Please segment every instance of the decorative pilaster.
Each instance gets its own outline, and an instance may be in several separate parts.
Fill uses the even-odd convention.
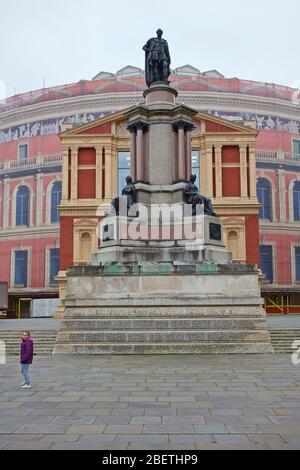
[[[111,147],[107,145],[105,147],[105,199],[111,200],[113,196],[112,193],[112,175],[111,164],[112,166],[111,159]]]
[[[36,185],[35,195],[36,199],[36,226],[38,226],[42,224],[42,218],[44,202],[43,193],[43,174],[41,173],[37,173],[35,177]]]
[[[247,198],[248,196],[248,185],[247,164],[247,146],[245,145],[241,145],[239,146],[240,152],[240,177],[241,197],[243,198]]]
[[[282,169],[278,169],[277,172],[278,179],[278,183],[279,197],[278,196],[279,202],[279,220],[281,221],[285,221],[287,220],[286,201],[286,195],[285,176],[286,172]]]
[[[211,145],[208,147],[206,147],[205,158],[206,156],[206,196],[210,198],[214,197],[213,196],[213,166],[212,162],[213,158],[213,148]]]
[[[9,194],[10,184],[10,180],[8,177],[4,177],[3,184],[3,229],[7,229],[9,226],[9,212],[10,214],[9,207],[10,199]]]
[[[255,199],[257,198],[256,183],[256,153],[255,146],[250,146],[249,149],[249,163],[250,183],[250,198]]]
[[[215,177],[216,197],[218,198],[222,198],[223,194],[222,185],[222,146],[216,146],[215,149]]]
[[[102,200],[102,147],[98,147],[100,148],[96,148],[96,199]]]
[[[78,148],[76,147],[72,147],[71,150],[71,199],[75,201],[78,197]]]
[[[69,148],[64,148],[62,152],[62,201],[67,201],[69,198]]]

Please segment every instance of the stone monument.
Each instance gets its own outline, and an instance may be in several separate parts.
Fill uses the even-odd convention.
[[[191,133],[194,128],[193,119],[197,111],[182,104],[176,104],[177,91],[169,85],[170,59],[168,43],[162,39],[162,30],[157,30],[157,37],[149,40],[144,47],[146,55],[146,80],[148,87],[144,93],[145,102],[127,111],[128,129],[131,135],[131,172],[121,196],[114,199],[107,217],[101,225],[101,247],[95,252],[89,265],[69,268],[67,275],[67,293],[65,303],[65,313],[54,351],[55,354],[155,354],[218,353],[273,353],[260,293],[259,271],[256,265],[244,265],[232,262],[231,254],[224,247],[222,223],[213,209],[210,199],[199,193],[191,164]]]

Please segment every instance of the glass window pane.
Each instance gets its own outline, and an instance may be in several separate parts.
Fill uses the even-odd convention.
[[[59,218],[59,213],[57,209],[57,206],[59,206],[61,201],[61,196],[62,192],[61,185],[62,187],[61,182],[56,182],[53,186],[51,193],[51,223],[58,223],[60,219]]]
[[[262,178],[257,181],[257,197],[260,204],[262,205],[259,211],[259,218],[262,219],[272,220],[272,192],[271,185],[268,180]]]
[[[293,143],[293,153],[297,155],[300,155],[300,141],[298,140],[294,140]]]
[[[55,279],[59,271],[59,266],[60,250],[55,248],[51,249],[50,250],[50,274],[49,278],[50,284],[57,284],[57,282]]]
[[[264,245],[265,246],[260,246],[260,261],[261,269],[263,273],[266,277],[264,282],[268,282],[272,283],[273,281],[273,248],[272,246]]]
[[[300,182],[296,182],[293,189],[293,193],[294,211],[294,220],[296,221],[300,221]]]
[[[18,157],[20,160],[28,158],[28,144],[23,144],[25,145],[19,145],[19,153]]]
[[[29,208],[30,203],[29,198],[30,198],[29,189],[25,186],[21,186],[18,190],[16,198],[16,226],[29,226],[30,206]]]
[[[196,184],[198,187],[200,192],[200,155],[199,150],[192,150],[192,173],[196,175],[197,179]]]
[[[26,287],[27,285],[27,279],[28,257],[28,252],[26,251],[17,251],[19,252],[15,252],[15,285],[20,285]]]
[[[121,151],[123,152],[118,152],[118,194],[121,195],[122,191],[122,190],[126,185],[126,177],[131,175],[130,174],[130,169],[131,171],[130,162],[130,152],[128,151]]]
[[[296,281],[300,282],[300,247],[296,247],[295,250],[295,256],[296,274]]]

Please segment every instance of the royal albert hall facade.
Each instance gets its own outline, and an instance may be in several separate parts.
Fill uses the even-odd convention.
[[[62,191],[61,177],[62,167],[62,149],[59,133],[75,126],[89,123],[97,119],[133,106],[142,101],[142,94],[146,87],[142,70],[128,65],[115,74],[101,72],[91,80],[34,91],[8,98],[0,103],[0,282],[7,282],[9,287],[9,316],[15,316],[20,304],[24,316],[29,311],[30,299],[58,297],[57,275],[60,269],[60,219],[57,207],[60,203]],[[257,194],[260,204],[260,266],[265,276],[262,287],[268,313],[300,313],[300,105],[296,90],[283,86],[225,77],[215,70],[203,73],[188,65],[172,70],[171,85],[179,91],[178,102],[220,118],[257,128],[259,132],[256,147],[257,175]],[[120,152],[113,170],[113,187],[119,189],[129,171],[129,148]],[[238,238],[239,224],[233,221],[227,241],[228,247],[237,261],[244,261],[234,237]],[[201,154],[193,151],[193,168],[195,172],[199,171]]]

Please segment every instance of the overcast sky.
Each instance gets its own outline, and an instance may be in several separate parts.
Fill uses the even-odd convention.
[[[217,69],[227,77],[236,77],[291,86],[300,79],[299,54],[300,37],[299,30],[300,0],[210,0],[148,0],[0,0],[0,81],[5,83],[7,96],[44,87],[43,78],[47,86],[76,82],[81,79],[90,79],[101,70],[115,72],[127,64],[144,68],[144,54],[142,47],[150,37],[155,36],[156,28],[161,27],[164,31],[164,36],[169,42],[173,69],[188,63],[202,70]]]

